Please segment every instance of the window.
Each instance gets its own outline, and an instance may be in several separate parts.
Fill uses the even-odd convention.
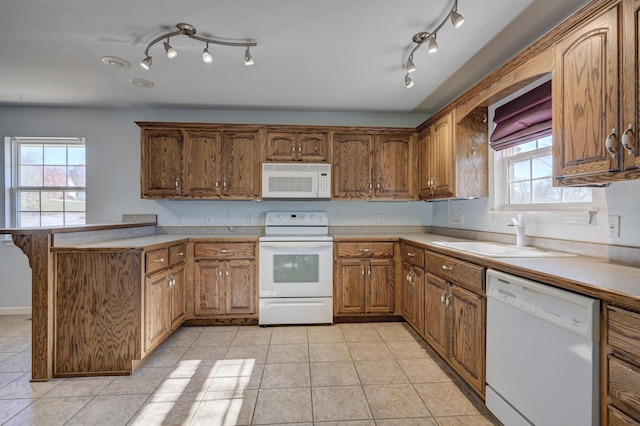
[[[11,226],[22,227],[34,227],[76,225],[86,223],[86,178],[85,145],[83,138],[10,138],[11,177],[10,200],[8,204],[11,209]]]
[[[592,203],[592,188],[585,188],[553,187],[552,135],[548,135],[516,145],[501,151],[503,168],[503,198],[505,207],[522,207],[558,205],[575,205],[575,203]]]

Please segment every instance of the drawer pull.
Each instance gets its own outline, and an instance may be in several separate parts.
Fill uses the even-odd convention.
[[[164,258],[161,258],[154,260],[154,263],[162,263],[166,260]]]
[[[359,250],[361,252],[368,253],[373,251],[373,250],[368,248],[364,248]]]
[[[415,257],[416,256],[415,253],[409,252],[408,251],[407,256],[411,257]]]
[[[220,253],[228,253],[231,251],[227,249],[221,249],[217,251]]]
[[[442,265],[442,269],[445,270],[453,270],[453,267],[445,266],[447,265]]]
[[[174,254],[177,256],[184,256],[184,252],[180,252],[178,253]]]

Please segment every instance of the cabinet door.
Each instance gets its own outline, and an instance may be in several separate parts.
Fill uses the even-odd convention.
[[[640,55],[638,51],[640,44],[640,0],[624,0],[623,5],[624,10],[623,15],[624,19],[623,44],[624,48],[623,55],[622,88],[623,117],[621,130],[626,133],[628,140],[628,149],[623,149],[622,154],[624,158],[623,167],[625,171],[640,169],[640,131],[638,127],[640,123],[640,76],[638,72],[640,68]],[[627,131],[631,125],[633,131]]]
[[[154,198],[177,197],[181,196],[182,142],[182,130],[160,130],[141,129],[141,192],[142,198]]]
[[[412,308],[413,304],[413,281],[412,277],[413,271],[413,266],[406,262],[402,262],[402,273],[403,278],[401,286],[402,301],[401,305],[402,307],[402,314],[405,319],[408,322],[413,325],[413,312]]]
[[[169,295],[169,288],[168,271],[166,270],[147,276],[145,280],[145,321],[146,325],[145,336],[145,352],[152,350],[158,344],[159,344],[170,331]]]
[[[223,262],[213,260],[209,261],[200,261],[195,263],[195,315],[220,315],[224,314],[224,296],[225,274],[225,266]]]
[[[185,268],[184,264],[173,266],[170,270],[170,275],[172,279],[172,285],[170,293],[171,330],[173,330],[179,327],[186,317],[185,294],[186,285],[185,284]]]
[[[554,177],[563,185],[563,179],[582,175],[583,183],[593,182],[595,178],[591,176],[619,169],[620,148],[619,140],[621,133],[618,122],[619,83],[618,76],[619,46],[618,35],[618,8],[615,7],[569,35],[557,43],[555,49],[555,65],[553,77],[553,143]],[[616,136],[612,138],[611,150],[614,156],[607,152],[606,141],[608,136],[613,130]],[[574,179],[568,183],[577,183]]]
[[[456,117],[455,134],[454,139],[456,143],[455,152],[455,181],[456,185],[455,192],[455,197],[488,197],[488,110],[484,107],[478,107],[465,117]]]
[[[446,298],[447,287],[447,283],[441,278],[427,272],[425,283],[425,338],[430,345],[442,356],[447,358],[448,344],[448,330],[446,308],[443,302],[443,294]]]
[[[299,133],[297,136],[297,159],[304,162],[324,163],[329,162],[329,143],[327,133]]]
[[[452,296],[450,300],[451,330],[450,362],[463,377],[480,393],[484,394],[485,379],[484,375],[485,357],[484,345],[485,315],[485,301],[483,297],[453,284],[450,291]]]
[[[398,199],[412,199],[414,194],[413,185],[416,172],[416,167],[414,166],[415,156],[413,152],[414,147],[413,136],[409,133],[400,133],[398,134],[387,134],[377,135],[375,139],[373,156],[374,160],[374,185],[373,192],[375,197]]]
[[[373,185],[372,178],[371,162],[372,150],[372,136],[368,134],[335,134],[333,144],[333,197],[344,199],[367,199],[371,198]]]
[[[288,132],[268,132],[266,137],[265,146],[265,160],[269,162],[281,162],[296,161],[298,154],[298,148],[296,140],[296,134]]]
[[[445,198],[454,196],[454,190],[455,186],[453,170],[453,141],[452,116],[449,114],[433,124],[433,132],[431,140],[431,174],[433,179],[432,184],[435,194],[434,198]]]
[[[366,311],[365,302],[365,262],[357,259],[338,259],[336,263],[335,298],[335,309],[336,315],[344,315],[364,313]]]
[[[186,131],[184,143],[183,186],[183,194],[185,197],[208,198],[217,198],[220,194],[220,171],[221,136],[220,132],[210,131]]]
[[[412,322],[412,324],[416,330],[422,335],[424,334],[425,314],[424,292],[425,290],[425,273],[423,269],[415,267],[413,267],[411,279],[411,300],[410,307]]]
[[[419,156],[419,165],[418,188],[419,198],[422,200],[435,196],[435,189],[432,184],[432,168],[433,146],[432,142],[433,134],[433,127],[429,127],[420,133],[418,146]]]
[[[223,161],[222,186],[222,192],[223,196],[233,199],[252,199],[257,198],[259,191],[260,172],[259,145],[259,133],[257,132],[225,132],[223,136],[222,157]]]
[[[394,272],[393,259],[371,259],[363,262],[364,264],[366,279],[366,303],[365,312],[369,313],[384,314],[390,314],[394,312],[394,303],[393,290]]]
[[[256,299],[257,295],[256,280],[255,261],[246,259],[247,260],[232,260],[225,262],[225,313],[228,315],[234,315],[238,314],[251,315],[256,313]]]

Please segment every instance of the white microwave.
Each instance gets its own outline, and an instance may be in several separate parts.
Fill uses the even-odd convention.
[[[291,163],[262,163],[262,199],[288,199],[305,200],[330,199],[331,193],[331,164]]]

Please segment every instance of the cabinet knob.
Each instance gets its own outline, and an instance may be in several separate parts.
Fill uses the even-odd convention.
[[[612,149],[613,143],[613,142],[612,138],[617,137],[615,128],[613,128],[611,132],[607,137],[605,143],[605,147],[608,153],[610,154],[611,158],[615,158],[616,154],[616,152]]]
[[[621,142],[623,146],[627,151],[629,155],[633,155],[634,153],[634,149],[629,147],[629,134],[633,135],[633,124],[629,124],[628,128],[624,131],[623,136],[622,134]]]

